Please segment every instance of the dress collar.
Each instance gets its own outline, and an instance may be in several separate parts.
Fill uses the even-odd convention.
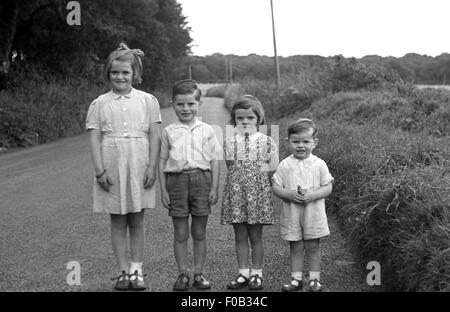
[[[254,141],[258,139],[261,134],[260,132],[256,131],[256,132],[251,134],[251,135],[248,136],[250,141]],[[237,137],[240,139],[244,139],[245,137],[246,136],[242,134],[238,131],[236,131]]]
[[[128,94],[124,95],[121,95],[116,93],[112,90],[108,93],[110,93],[110,97],[114,100],[116,100],[120,99],[124,97],[126,98],[130,98],[134,96],[136,94],[136,90],[133,88],[131,88],[131,90]]]

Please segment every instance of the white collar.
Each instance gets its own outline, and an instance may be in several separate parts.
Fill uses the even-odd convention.
[[[253,133],[248,136],[250,141],[254,141],[260,137],[261,133],[258,131],[257,131]],[[240,139],[244,139],[245,137],[246,136],[242,134],[238,131],[236,131],[237,137]]]
[[[297,158],[292,154],[289,157],[290,160],[296,164],[301,163],[302,163],[306,166],[309,166],[315,162],[318,158],[318,157],[312,154],[310,154],[307,158],[302,160]]]
[[[189,126],[180,122],[179,120],[176,121],[174,125],[174,128],[185,128],[191,130],[202,125],[204,123],[201,121],[196,117],[195,118],[194,116],[195,120],[192,126]]]
[[[117,100],[123,97],[127,98],[131,98],[132,97],[136,94],[136,90],[133,88],[131,88],[130,92],[124,95],[121,95],[116,93],[112,90],[110,91],[110,95],[112,99]]]

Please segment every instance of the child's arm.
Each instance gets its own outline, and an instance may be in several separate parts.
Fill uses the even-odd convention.
[[[306,203],[314,201],[328,197],[331,194],[332,190],[332,184],[331,182],[315,190],[305,190],[301,198],[302,203]]]
[[[170,198],[166,186],[166,179],[167,175],[164,171],[169,157],[169,144],[165,129],[162,131],[160,143],[161,144],[160,149],[160,153],[158,169],[158,173],[160,185],[162,202],[164,207],[168,209],[170,208]]]
[[[159,168],[158,173],[160,185],[161,193],[161,199],[164,207],[168,209],[170,208],[170,199],[166,186],[166,174],[164,171],[167,161],[167,159],[164,159],[160,158],[159,163]]]
[[[219,180],[220,172],[219,161],[217,160],[213,160],[210,162],[211,168],[211,190],[209,196],[209,201],[210,205],[214,205],[216,204],[218,200],[218,196]]]
[[[153,185],[156,180],[156,174],[159,154],[160,152],[160,138],[159,127],[157,123],[153,123],[150,125],[149,138],[149,167],[148,167],[144,177],[144,188],[149,188]]]
[[[91,156],[93,161],[95,172],[96,178],[98,175],[97,182],[104,190],[109,192],[109,187],[113,184],[110,178],[108,178],[108,174],[105,169],[103,165],[102,155],[101,150],[102,135],[101,130],[97,129],[90,129],[89,131]]]

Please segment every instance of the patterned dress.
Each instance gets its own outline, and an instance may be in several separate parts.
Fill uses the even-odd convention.
[[[272,197],[272,192],[268,174],[268,171],[275,170],[278,163],[278,151],[275,142],[269,137],[259,132],[249,135],[236,134],[232,137],[226,139],[224,146],[226,160],[231,160],[231,164],[228,169],[222,198],[221,221],[222,224],[242,223],[255,224],[275,224],[275,218]]]

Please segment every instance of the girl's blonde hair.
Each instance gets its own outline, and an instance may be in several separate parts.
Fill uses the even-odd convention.
[[[257,115],[258,119],[258,126],[263,125],[265,120],[265,116],[264,109],[260,101],[255,97],[251,95],[244,95],[235,100],[235,101],[231,110],[231,119],[230,121],[232,125],[236,126],[235,115],[236,110],[239,109],[247,109],[251,108],[253,112]]]
[[[103,74],[106,82],[109,82],[110,78],[109,76],[112,62],[115,60],[127,62],[130,62],[133,72],[133,78],[132,83],[138,83],[138,84],[142,82],[142,63],[141,58],[144,57],[144,53],[139,49],[129,49],[124,43],[120,43],[119,48],[114,51],[110,54],[106,60]]]

